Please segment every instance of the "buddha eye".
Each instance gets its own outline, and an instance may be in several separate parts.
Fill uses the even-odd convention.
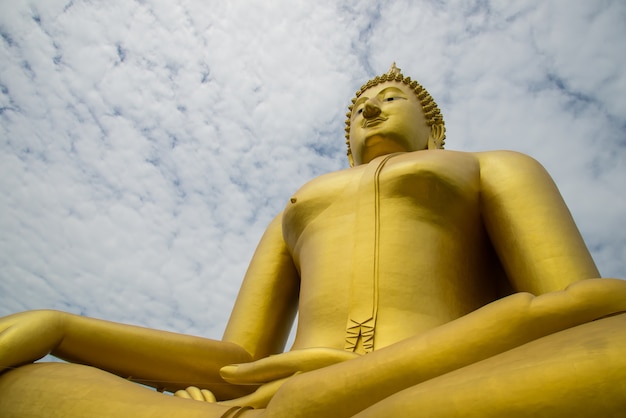
[[[353,111],[351,118],[353,119],[361,115],[363,115],[362,114],[364,110],[364,106],[360,106],[360,107],[354,110]]]
[[[385,98],[384,101],[389,102],[393,101],[398,98],[394,97],[387,97],[389,98]]]

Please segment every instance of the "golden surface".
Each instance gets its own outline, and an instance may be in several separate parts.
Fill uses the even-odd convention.
[[[297,191],[266,231],[251,262],[222,341],[217,341],[107,322],[54,311],[31,311],[0,319],[0,367],[7,370],[0,378],[0,410],[3,416],[245,417],[252,416],[290,417],[489,416],[619,416],[626,407],[626,314],[626,281],[594,278],[600,276],[554,183],[539,163],[525,155],[506,151],[470,153],[443,150],[444,122],[426,120],[418,94],[409,84],[395,80],[372,83],[361,92],[351,108],[348,137],[354,167],[317,178]],[[281,354],[296,311],[300,314],[293,349]],[[29,363],[49,353],[79,364]],[[127,381],[128,377],[178,395],[161,394]],[[221,403],[211,403],[213,394]]]

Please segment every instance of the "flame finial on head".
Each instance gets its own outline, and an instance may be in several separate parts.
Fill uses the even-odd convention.
[[[387,74],[388,78],[390,76],[392,76],[394,79],[396,75],[401,74],[401,69],[397,67],[395,62],[392,62],[391,66]]]

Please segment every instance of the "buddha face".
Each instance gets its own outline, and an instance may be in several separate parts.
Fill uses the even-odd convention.
[[[388,81],[365,90],[353,106],[350,125],[350,145],[355,165],[364,164],[379,156],[397,152],[408,152],[426,149],[430,132],[430,128],[427,123],[420,103],[412,90],[405,84],[393,81]]]

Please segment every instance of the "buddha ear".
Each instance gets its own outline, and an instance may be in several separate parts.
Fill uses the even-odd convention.
[[[444,149],[445,132],[445,128],[443,124],[439,123],[434,123],[436,124],[431,125],[431,131],[428,140],[427,149],[431,150],[434,149]]]

